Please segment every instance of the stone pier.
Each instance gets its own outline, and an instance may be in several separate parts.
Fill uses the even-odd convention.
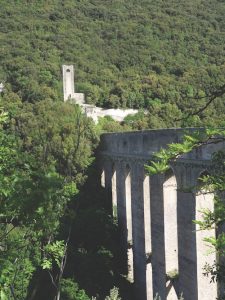
[[[200,211],[204,208],[214,210],[213,195],[206,193],[194,193],[192,187],[196,186],[200,177],[206,172],[210,172],[211,160],[212,153],[221,149],[225,149],[224,143],[204,146],[181,157],[171,164],[170,169],[164,174],[149,176],[145,172],[144,166],[152,157],[153,153],[165,148],[168,144],[181,141],[184,131],[180,129],[169,129],[122,133],[102,134],[100,148],[100,161],[104,186],[112,191],[112,214],[118,218],[118,224],[121,236],[121,246],[127,258],[127,279],[134,283],[135,294],[137,300],[153,300],[158,294],[161,300],[178,300],[182,295],[185,300],[216,300],[218,293],[217,283],[210,283],[210,278],[203,275],[203,268],[205,263],[213,264],[216,258],[214,253],[210,253],[203,239],[210,236],[215,236],[215,230],[205,231],[199,231],[193,220],[200,220],[202,216]],[[188,129],[189,133],[195,129]]]

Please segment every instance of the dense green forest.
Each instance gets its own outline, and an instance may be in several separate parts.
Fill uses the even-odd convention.
[[[126,271],[120,251],[116,220],[110,216],[111,208],[99,183],[96,165],[95,154],[101,132],[179,126],[225,126],[225,5],[223,0],[192,0],[188,1],[168,0],[149,1],[99,0],[38,0],[0,0],[0,82],[4,82],[4,91],[0,95],[0,264],[0,300],[90,300],[92,295],[101,300],[106,298],[113,286],[119,286],[122,299],[133,299],[129,293],[131,284],[125,278]],[[128,116],[121,125],[108,118],[101,119],[97,126],[81,112],[80,107],[62,102],[62,64],[74,64],[76,71],[76,91],[85,93],[87,102],[104,107],[131,107],[141,109],[136,116]],[[115,288],[112,293],[118,293]]]
[[[225,51],[224,47],[225,35],[225,6],[223,1],[215,0],[180,1],[176,0],[140,1],[109,0],[103,1],[97,0],[89,1],[85,0],[75,1],[68,0],[34,1],[7,1],[1,0],[0,21],[0,78],[25,101],[34,102],[49,98],[56,100],[62,100],[61,64],[74,64],[76,69],[76,87],[79,92],[85,92],[87,103],[93,103],[105,107],[123,107],[148,108],[153,118],[144,125],[151,128],[156,127],[200,125],[199,117],[195,117],[188,122],[174,123],[175,119],[180,119],[183,113],[193,111],[204,105],[207,100],[204,96],[208,96],[214,93],[224,84],[225,72]],[[217,122],[218,126],[224,119],[224,98],[219,97],[200,117],[204,124]],[[172,115],[170,120],[166,120],[165,111]],[[154,120],[154,116],[158,117],[158,122]]]

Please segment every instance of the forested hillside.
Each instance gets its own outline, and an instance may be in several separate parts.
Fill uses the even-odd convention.
[[[0,94],[0,300],[89,300],[93,295],[98,300],[115,298],[105,298],[114,285],[120,287],[120,294],[123,300],[132,300],[132,284],[126,279],[127,267],[119,245],[117,222],[111,215],[112,205],[106,201],[106,191],[100,187],[98,169],[95,164],[95,153],[101,132],[165,127],[192,126],[225,126],[225,4],[223,0],[91,0],[0,0],[0,80],[4,85],[4,90]],[[62,87],[62,64],[73,64],[76,69],[76,91],[85,93],[87,102],[104,107],[131,107],[141,109],[137,115],[127,117],[121,125],[109,118],[102,118],[97,125],[83,114],[78,105],[63,102]],[[111,293],[117,294],[116,288]]]
[[[224,84],[225,75],[225,8],[224,1],[214,0],[194,0],[186,1],[182,0],[156,1],[95,0],[91,1],[84,0],[76,1],[67,0],[35,1],[11,1],[1,0],[0,19],[0,81],[3,80],[25,101],[33,102],[48,98],[62,100],[61,67],[63,63],[76,65],[76,87],[79,92],[85,92],[87,102],[106,107],[125,107],[148,108],[152,115],[160,116],[165,110],[173,112],[175,119],[181,117],[182,112],[191,111],[201,107],[207,101],[203,96],[213,93]],[[224,106],[221,96],[205,113],[207,117],[205,123],[212,121],[216,115],[218,123],[223,120]],[[171,126],[165,122],[160,126]],[[158,126],[153,122],[149,127]],[[199,125],[198,120],[191,121]]]

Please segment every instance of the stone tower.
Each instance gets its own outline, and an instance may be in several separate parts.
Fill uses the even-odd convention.
[[[84,94],[82,93],[75,93],[74,82],[74,66],[72,65],[64,65],[62,66],[63,72],[63,85],[64,101],[71,100],[69,99],[74,100],[75,103],[80,104],[80,105],[84,103]]]

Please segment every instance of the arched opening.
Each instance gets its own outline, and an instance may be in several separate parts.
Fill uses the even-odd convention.
[[[152,266],[151,262],[152,252],[151,228],[151,220],[150,199],[150,180],[149,176],[145,176],[143,183],[143,188],[144,208],[144,221],[145,241],[145,245],[146,265],[146,288],[147,300],[149,300],[153,299],[153,295],[152,276]]]
[[[203,274],[206,263],[211,266],[215,263],[216,259],[216,254],[210,246],[205,240],[206,239],[211,237],[216,238],[216,232],[215,228],[205,230],[201,230],[200,226],[197,222],[196,227],[196,235],[197,257],[197,270],[198,292],[198,299],[204,300],[213,299],[217,299],[217,286],[216,282],[211,282],[211,276],[206,276]],[[204,171],[200,175],[197,185],[198,189],[196,193],[196,221],[204,221],[204,212],[214,212],[214,194],[207,190],[207,188],[203,187],[202,182],[202,177],[209,175],[208,173]]]
[[[131,170],[129,166],[130,165],[126,165],[125,176],[125,187],[126,207],[126,211],[127,231],[127,248],[128,268],[128,280],[132,282],[134,278],[133,269],[133,244],[132,225],[132,212],[131,193]]]
[[[70,69],[67,69],[66,72],[70,72]]]
[[[104,189],[105,187],[105,171],[106,170],[102,169],[101,174],[101,185]]]
[[[171,168],[166,172],[165,176],[165,180],[163,186],[164,213],[165,250],[165,261],[167,280],[167,300],[178,300],[178,292],[176,287],[177,279],[179,274],[178,265],[178,244],[177,221],[177,184],[175,176]]]
[[[112,209],[113,217],[117,219],[118,215],[117,208],[117,177],[115,164],[113,164],[112,169],[112,177],[111,181],[112,189]]]

